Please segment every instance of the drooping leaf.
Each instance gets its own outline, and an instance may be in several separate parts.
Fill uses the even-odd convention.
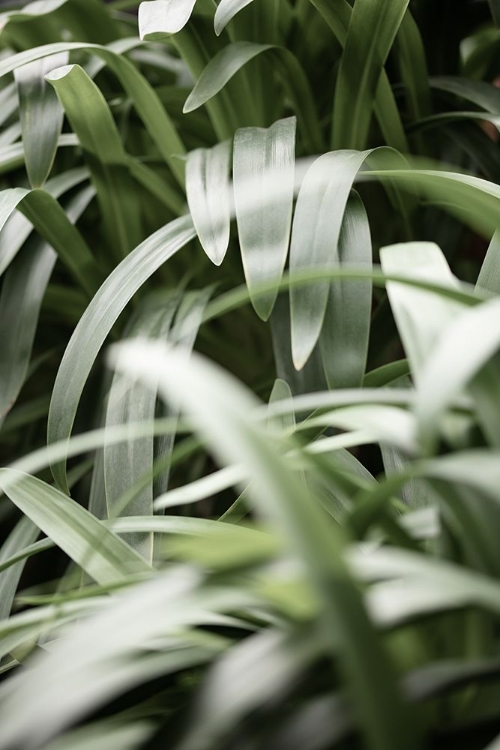
[[[321,353],[326,375],[330,388],[347,388],[360,386],[364,377],[367,357],[371,315],[372,290],[370,281],[357,283],[349,281],[331,284],[324,322],[320,338]],[[347,204],[343,219],[338,252],[338,262],[340,266],[344,265],[372,268],[372,248],[369,223],[363,203],[357,194],[353,193]]]
[[[41,303],[57,257],[51,246],[39,240],[24,248],[10,266],[5,276],[0,296],[0,348],[5,355],[0,359],[0,424],[18,396],[27,374]],[[93,188],[87,186],[71,201],[66,210],[67,217],[75,223],[94,195]]]
[[[19,110],[27,173],[32,187],[41,187],[49,175],[55,156],[63,122],[63,112],[53,92],[46,82],[45,75],[55,68],[66,65],[68,61],[68,53],[61,53],[54,56],[41,59],[17,69],[15,75],[19,99]]]
[[[252,302],[257,313],[264,321],[271,315],[278,289],[265,296],[252,297],[253,285],[281,280],[288,251],[292,217],[295,152],[295,117],[276,122],[270,129],[246,128],[238,130],[235,137],[233,166],[236,215],[243,266]],[[267,190],[271,191],[271,197],[269,201],[264,198]],[[253,202],[254,208],[248,208],[248,201]]]
[[[155,91],[130,60],[123,55],[116,52],[110,47],[87,43],[69,42],[49,44],[28,50],[9,57],[0,62],[0,77],[5,75],[30,62],[55,54],[77,50],[84,51],[103,59],[117,76],[160,152],[168,164],[174,176],[181,186],[184,184],[184,165],[177,157],[185,153],[185,148],[172,122]]]
[[[45,76],[54,88],[68,119],[84,150],[90,155],[89,166],[96,189],[108,241],[118,258],[123,257],[138,244],[141,238],[140,218],[137,201],[126,165],[126,157],[120,135],[108,105],[98,87],[80,66],[72,65],[58,68]]]
[[[60,492],[40,480],[12,469],[1,469],[0,474],[0,488],[21,511],[63,550],[97,582],[103,585],[125,581],[131,573],[148,572],[150,568],[141,557],[80,505]]]
[[[388,295],[402,341],[411,366],[412,373],[418,384],[424,366],[439,342],[440,338],[447,328],[464,309],[459,303],[433,295],[419,289],[411,289],[390,281],[387,285]],[[458,287],[458,280],[453,276],[444,256],[438,246],[432,243],[406,243],[382,248],[380,254],[382,268],[386,274],[403,272],[420,279],[438,279],[444,284],[454,287]]]
[[[189,209],[201,244],[208,257],[217,266],[221,264],[228,248],[230,232],[230,179],[231,141],[225,141],[209,149],[196,149],[188,154],[186,170],[186,190]]]
[[[157,231],[127,256],[106,280],[94,297],[78,325],[69,343],[60,366],[52,394],[48,425],[48,442],[69,439],[81,395],[97,355],[118,317],[133,296],[146,280],[164,263],[196,235],[190,217],[182,217]],[[67,492],[65,467],[64,462],[52,467],[54,477],[59,487]]]
[[[291,276],[305,269],[327,269],[332,263],[338,265],[338,245],[344,212],[352,185],[356,175],[369,152],[338,151],[326,154],[318,158],[307,173],[301,185],[293,221],[290,255],[290,270]],[[327,306],[329,291],[329,282],[291,288],[290,301],[293,361],[296,369],[301,369],[307,361],[320,335]]]
[[[223,49],[210,61],[197,81],[184,106],[184,112],[189,113],[200,107],[221,91],[236,73],[253,59],[264,53],[269,57],[280,76],[294,107],[300,133],[305,146],[313,153],[321,150],[322,142],[315,102],[306,77],[300,64],[292,53],[287,49],[273,45],[242,41],[232,43]]]
[[[167,34],[174,34],[180,31],[188,21],[193,10],[196,0],[150,0],[140,3],[139,10],[139,26],[141,38],[142,37],[144,28],[150,29]]]

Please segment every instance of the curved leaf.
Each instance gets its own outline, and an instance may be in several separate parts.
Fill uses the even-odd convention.
[[[43,297],[57,257],[52,248],[41,240],[23,249],[6,272],[0,296],[0,350],[4,353],[0,360],[0,424],[18,396],[27,374],[40,309]],[[93,187],[86,187],[72,200],[66,209],[66,214],[72,222],[76,221],[94,195]]]
[[[69,438],[82,392],[95,360],[106,338],[120,314],[133,296],[156,270],[196,235],[190,217],[181,217],[157,231],[130,253],[110,275],[95,295],[77,327],[69,343],[60,366],[53,389],[48,424],[48,442],[54,442]],[[54,478],[61,489],[68,492],[65,467],[65,462],[52,466]]]
[[[349,281],[331,284],[325,316],[320,338],[321,355],[329,388],[348,388],[361,386],[365,373],[371,317],[372,295],[372,284],[368,281],[356,283]],[[339,266],[360,267],[370,270],[372,266],[372,247],[369,222],[364,206],[357,193],[352,193],[345,210],[339,242],[338,259]],[[330,264],[335,263],[335,258],[329,260]]]
[[[15,75],[19,99],[19,112],[27,173],[32,187],[41,187],[50,173],[57,149],[57,145],[63,122],[63,112],[51,88],[47,86],[44,76],[55,68],[68,64],[68,53],[61,53],[50,57],[44,58],[17,69]]]
[[[182,187],[184,183],[184,164],[176,157],[185,153],[185,148],[172,122],[155,91],[130,60],[123,55],[115,52],[113,48],[95,44],[75,42],[49,44],[28,50],[11,56],[0,62],[0,77],[5,75],[30,62],[61,52],[85,51],[92,55],[102,58],[119,79],[160,153],[168,164],[174,176]]]
[[[500,347],[500,299],[496,297],[471,309],[466,309],[447,330],[440,340],[440,345],[434,351],[422,372],[416,399],[415,411],[419,424],[421,439],[425,448],[430,449],[434,445],[440,417],[473,376],[484,366]]]
[[[196,0],[150,0],[140,3],[139,10],[139,27],[141,39],[144,37],[144,29],[148,29],[148,33],[174,34],[178,32],[185,26],[189,19],[193,10]]]
[[[332,263],[338,264],[338,246],[344,212],[353,182],[369,152],[337,151],[320,156],[307,172],[300,189],[293,222],[290,255],[290,277],[306,269],[328,269]],[[309,358],[320,335],[327,306],[329,291],[329,282],[324,282],[291,289],[290,298],[293,361],[297,370],[301,369]]]
[[[236,73],[249,62],[260,54],[265,53],[270,57],[292,101],[304,144],[309,151],[314,153],[322,150],[322,137],[319,127],[315,101],[301,65],[290,51],[279,46],[241,41],[228,45],[213,57],[204,70],[187,99],[184,106],[185,113],[194,111],[220,92]]]
[[[270,129],[246,128],[238,130],[235,136],[233,160],[235,207],[243,266],[251,300],[258,315],[265,321],[270,317],[279,289],[253,299],[252,293],[254,285],[276,281],[279,285],[284,269],[289,245],[292,216],[295,154],[295,139],[296,121],[294,117],[276,122]],[[269,201],[262,200],[259,207],[248,210],[247,205],[253,196],[257,206],[257,197],[264,194],[267,189],[276,194],[276,198]]]
[[[62,493],[38,479],[11,469],[0,469],[0,488],[19,509],[63,550],[89,575],[98,583],[105,585],[127,580],[131,573],[148,572],[150,568],[141,557],[80,505]]]
[[[217,35],[221,34],[227,24],[244,8],[254,1],[252,0],[220,0],[219,4],[218,4],[214,19],[214,28]]]
[[[59,67],[45,76],[55,90],[72,128],[84,150],[90,155],[89,166],[96,189],[108,241],[115,251],[118,258],[123,257],[141,240],[141,227],[139,209],[128,170],[125,165],[127,160],[119,132],[107,103],[98,87],[81,67],[77,65]]]
[[[227,251],[230,235],[230,183],[231,141],[225,141],[210,149],[197,149],[189,153],[186,168],[186,190],[188,204],[200,243],[210,260],[217,266],[221,264]]]

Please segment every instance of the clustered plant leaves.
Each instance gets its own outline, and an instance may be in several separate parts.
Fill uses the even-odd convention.
[[[499,0],[146,0],[38,0],[3,3],[0,22],[0,503],[0,750],[286,750],[497,750],[500,746],[500,218],[500,28]]]

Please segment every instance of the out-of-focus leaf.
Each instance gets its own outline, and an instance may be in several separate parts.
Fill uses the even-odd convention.
[[[270,129],[250,128],[239,129],[235,135],[233,169],[236,214],[243,266],[251,300],[258,315],[264,320],[269,319],[279,290],[271,291],[267,296],[252,297],[253,286],[272,281],[280,282],[287,257],[292,217],[295,152],[295,137],[296,121],[294,117],[276,122]],[[267,189],[277,196],[258,205],[257,196],[264,196]],[[250,200],[257,207],[249,210],[246,203]]]
[[[186,189],[189,208],[201,245],[209,258],[217,266],[221,264],[228,248],[230,232],[230,181],[231,147],[230,141],[225,141],[210,149],[196,149],[188,155],[186,170]]]
[[[465,308],[459,303],[430,294],[424,290],[406,287],[390,281],[387,285],[388,295],[402,341],[409,359],[413,376],[419,382],[423,367],[446,329]],[[405,243],[382,248],[380,252],[382,268],[386,274],[405,273],[419,279],[439,279],[442,283],[458,288],[458,280],[453,276],[444,256],[438,246],[432,243]]]
[[[496,294],[500,294],[500,232],[495,232],[488,247],[477,281],[477,288],[485,289]]]
[[[357,283],[350,281],[331,284],[325,317],[320,339],[321,353],[329,388],[342,388],[357,387],[361,385],[365,372],[370,327],[372,296],[372,286],[369,280]],[[370,229],[364,205],[358,195],[354,192],[349,200],[344,214],[338,249],[338,262],[340,266],[344,265],[364,267],[368,269],[372,268],[372,249]]]
[[[103,585],[125,581],[131,573],[148,572],[150,568],[141,557],[80,505],[60,492],[40,480],[12,469],[1,469],[0,474],[0,486],[3,491],[19,509],[77,563],[89,575],[97,582]]]
[[[152,480],[124,506],[122,499],[124,494],[144,475],[152,475],[154,456],[154,441],[153,434],[135,440],[132,429],[129,441],[104,446],[104,471],[106,504],[108,517],[122,516],[153,515],[153,487]],[[144,421],[150,422],[155,418],[156,388],[144,386],[141,382],[130,382],[122,373],[115,373],[108,397],[106,413],[106,426]],[[155,300],[147,300],[130,324],[125,336],[130,338],[141,337],[165,340],[169,331],[178,301],[175,296],[168,298],[162,296]],[[125,540],[150,563],[152,562],[153,544],[152,534],[135,534]]]
[[[223,464],[241,463],[253,477],[252,498],[261,513],[280,525],[287,541],[304,561],[311,581],[323,605],[322,616],[328,638],[328,649],[341,656],[357,705],[361,722],[375,748],[401,748],[401,743],[417,747],[417,737],[409,715],[394,687],[391,664],[376,638],[354,585],[346,574],[340,551],[343,541],[338,527],[325,524],[325,518],[316,503],[294,480],[266,434],[251,418],[256,405],[255,400],[225,373],[195,355],[187,362],[181,353],[166,352],[164,347],[135,343],[121,346],[119,354],[120,368],[149,381],[153,371],[165,396],[178,398],[200,431],[209,441],[216,458]]]
[[[41,59],[17,69],[15,75],[19,99],[19,110],[27,173],[32,187],[42,187],[49,174],[56,154],[58,139],[61,132],[63,120],[63,112],[53,92],[45,80],[45,75],[55,68],[66,65],[68,61],[68,53],[61,53],[54,56]]]
[[[489,0],[489,3],[494,22],[498,26],[500,26],[500,4],[499,0]]]
[[[407,8],[409,0],[356,0],[353,9],[348,29],[345,47],[342,57],[335,92],[332,133],[332,145],[334,149],[346,148],[361,149],[365,148],[379,78]]]
[[[449,327],[430,356],[421,374],[415,407],[422,443],[429,449],[434,446],[441,417],[446,409],[458,395],[496,352],[500,346],[500,331],[499,320],[500,300],[496,297],[471,309],[465,310]]]
[[[130,253],[110,275],[95,295],[77,327],[69,343],[59,369],[53,389],[48,425],[48,442],[54,442],[69,438],[82,392],[99,351],[120,314],[136,292],[157,269],[196,235],[190,217],[182,217],[157,231]],[[67,492],[65,461],[52,467],[54,477],[59,487]]]

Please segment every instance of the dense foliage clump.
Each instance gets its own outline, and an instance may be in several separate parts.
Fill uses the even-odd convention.
[[[496,0],[176,0],[39,0],[0,4],[0,49],[0,480],[0,750],[47,748],[51,750],[357,750],[495,750],[500,747],[500,182],[500,3]]]

